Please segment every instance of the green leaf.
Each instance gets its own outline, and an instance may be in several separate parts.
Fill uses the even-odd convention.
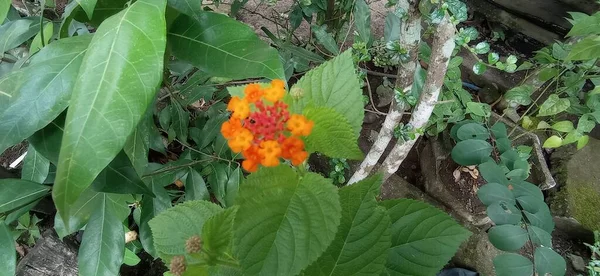
[[[434,275],[442,269],[459,248],[460,244],[468,238],[471,233],[457,223],[446,213],[426,203],[409,199],[399,199],[384,201],[380,204],[386,208],[391,219],[392,245],[386,265],[387,275]]]
[[[134,130],[132,134],[128,137],[123,148],[123,150],[128,157],[135,170],[139,176],[143,175],[146,169],[148,163],[148,159],[150,143],[150,129],[153,123],[153,117],[151,112],[147,112],[146,116],[142,119]]]
[[[385,18],[384,36],[385,40],[386,43],[391,41],[395,41],[400,39],[400,31],[401,21],[399,17],[395,14],[392,12],[388,12]]]
[[[190,115],[184,108],[177,103],[173,102],[169,107],[171,115],[171,125],[175,132],[179,140],[185,143],[187,141]]]
[[[121,151],[104,170],[102,170],[92,183],[92,187],[95,191],[120,194],[145,194],[150,196],[154,196],[152,192],[142,181],[131,164],[126,155]]]
[[[484,179],[489,183],[499,183],[505,186],[508,185],[508,180],[505,175],[503,169],[497,164],[493,161],[491,160],[489,161],[479,165],[478,167],[479,171]]]
[[[517,87],[513,88],[506,92],[504,96],[505,100],[509,102],[510,103],[514,103],[527,106],[531,104],[532,103],[531,94],[533,93],[534,87],[530,85],[522,85]]]
[[[216,214],[208,219],[204,224],[202,228],[201,236],[203,243],[203,251],[214,257],[226,258],[232,255],[233,238],[235,229],[234,228],[234,221],[238,209],[236,206],[226,209],[221,212]]]
[[[495,271],[498,276],[529,276],[533,275],[533,263],[527,258],[518,254],[512,253],[507,253],[496,256],[493,260]]]
[[[514,205],[503,201],[501,202],[497,202],[493,203],[487,207],[486,212],[489,218],[497,225],[502,225],[506,224],[515,225],[520,223],[522,219],[522,215],[519,209]]]
[[[107,203],[107,208],[111,209],[111,213],[115,215],[122,222],[130,213],[130,209],[127,205],[135,201],[131,195],[123,194],[112,194],[94,191],[90,186],[74,204],[70,214],[69,225],[65,226],[62,219],[59,214],[56,215],[55,220],[55,228],[60,238],[62,238],[79,230],[88,223],[89,219],[99,206],[105,202]]]
[[[363,0],[357,0],[354,5],[354,15],[355,19],[354,24],[358,33],[359,40],[369,45],[371,44],[371,11],[369,5]]]
[[[258,38],[253,30],[248,26],[225,15],[211,12],[197,12],[194,18],[181,14],[173,23],[169,31],[168,37],[169,44],[175,56],[180,59],[189,62],[203,71],[211,75],[237,79],[256,77],[265,77],[273,79],[285,79],[283,68],[276,50]]]
[[[67,107],[79,69],[82,60],[92,36],[87,35],[68,38],[59,40],[46,47],[32,57],[30,66],[14,71],[0,79],[0,134],[0,152],[30,136],[51,122]],[[4,94],[11,95],[8,99]]]
[[[540,107],[539,111],[538,116],[549,116],[558,114],[558,113],[566,111],[570,106],[570,101],[566,98],[559,98],[558,94],[553,94],[549,96],[549,97]]]
[[[291,168],[284,165],[272,168],[262,168],[257,172],[250,175],[241,187],[236,202],[239,208],[236,218],[234,238],[234,254],[239,257],[245,275],[295,275],[321,255],[333,240],[340,221],[341,211],[337,189],[330,181],[317,174],[307,172],[301,179]]]
[[[568,36],[584,36],[594,34],[598,34],[600,29],[600,13],[596,13],[590,16],[583,17],[575,21],[575,23],[567,35]]]
[[[466,111],[477,116],[484,117],[489,117],[491,114],[491,108],[488,104],[484,103],[474,102],[468,102],[467,105]]]
[[[518,60],[516,56],[512,55],[508,56],[510,57],[507,57],[506,63],[509,64],[515,64]]]
[[[314,122],[314,126],[310,135],[305,138],[307,151],[310,152],[320,152],[332,158],[336,158],[359,159],[363,158],[363,154],[358,146],[357,141],[358,137],[352,132],[352,127],[342,115],[334,109],[325,107],[319,108],[304,108],[304,114],[307,119]]]
[[[136,254],[127,248],[125,248],[123,263],[124,264],[128,266],[134,266],[138,264],[141,260]]]
[[[540,228],[535,226],[529,225],[527,228],[531,240],[534,244],[543,246],[548,247],[552,247],[552,236],[546,231]]]
[[[477,62],[473,67],[472,69],[473,71],[476,75],[480,75],[484,74],[487,69],[487,66],[485,64],[481,62]]]
[[[155,248],[159,256],[166,262],[170,262],[171,258],[178,255],[186,255],[185,245],[187,240],[193,236],[201,236],[202,229],[208,219],[218,213],[223,209],[214,203],[198,200],[196,201],[187,201],[160,213],[148,223],[151,229]]]
[[[585,136],[580,137],[578,141],[577,142],[577,149],[579,150],[586,146],[588,144],[590,137],[587,135],[583,135]]]
[[[189,201],[190,200],[210,200],[210,194],[207,188],[204,180],[200,174],[193,168],[189,168],[189,171],[186,179],[185,186],[185,199]]]
[[[134,3],[116,15],[104,21],[97,30],[89,46],[89,50],[84,56],[67,115],[58,164],[56,180],[53,191],[53,198],[58,211],[66,222],[68,221],[69,209],[83,191],[122,149],[126,141],[145,113],[148,106],[152,103],[162,76],[165,42],[165,30],[164,11],[166,4],[164,0],[141,0]]]
[[[198,13],[203,11],[202,8],[202,2],[190,0],[167,0],[167,5],[172,8],[182,13],[191,17],[195,17]]]
[[[44,183],[44,181],[48,176],[50,164],[49,160],[37,152],[33,146],[29,145],[26,156],[23,162],[23,166],[21,174],[21,179],[27,180],[38,183]]]
[[[105,196],[95,207],[83,235],[81,244],[78,255],[78,267],[80,275],[117,275],[123,262],[125,242],[125,237],[124,226],[107,201],[108,200]]]
[[[552,129],[562,132],[569,132],[575,129],[573,123],[570,121],[561,121],[552,125]]]
[[[194,141],[199,149],[203,149],[212,143],[220,135],[220,128],[223,123],[228,119],[228,114],[219,114],[221,115],[214,116],[208,119],[208,120],[203,126],[202,130],[195,128],[190,128],[190,136]]]
[[[501,202],[505,202],[513,205],[516,203],[515,198],[511,191],[509,190],[507,186],[501,184],[495,183],[488,183],[479,188],[477,192],[478,197],[484,205],[488,206],[495,203]]]
[[[0,26],[0,54],[1,54],[20,45],[28,40],[40,31],[40,21],[39,17],[28,17],[13,21],[9,21],[5,23]]]
[[[531,196],[540,200],[543,202],[544,198],[543,194],[540,189],[537,186],[525,181],[513,181],[512,183],[511,181],[513,195],[518,198],[522,196],[527,196],[525,195]]]
[[[555,77],[560,73],[558,68],[550,67],[549,67],[541,70],[538,75],[538,79],[543,82],[547,81]]]
[[[466,166],[473,165],[477,165],[482,163],[488,159],[493,149],[491,145],[487,142],[482,140],[477,140],[472,139],[458,142],[452,150],[451,155],[453,160],[460,165]]]
[[[0,247],[0,268],[2,268],[3,273],[6,273],[6,275],[15,275],[16,263],[16,254],[15,243],[12,235],[10,231],[4,221],[0,221],[0,244],[3,244]]]
[[[505,124],[501,122],[498,122],[494,124],[490,129],[496,139],[503,138],[508,138],[508,136],[507,129]]]
[[[531,225],[536,226],[544,230],[550,234],[553,230],[555,225],[552,216],[548,207],[546,204],[541,204],[537,206],[539,207],[538,211],[534,213],[533,212],[523,211],[526,217],[529,221]]]
[[[53,33],[53,28],[54,24],[51,22],[47,23],[46,23],[44,27],[42,32],[40,32],[36,35],[31,43],[30,48],[30,53],[28,54],[32,55],[40,50],[45,46],[43,45],[47,45],[52,37]],[[43,31],[44,39],[43,44],[42,41],[42,37],[41,35]]]
[[[48,194],[50,187],[45,185],[26,180],[18,179],[0,179],[0,214],[5,213],[34,201]]]
[[[327,32],[327,26],[325,25],[312,25],[311,28],[314,35],[318,42],[328,51],[336,56],[340,54],[340,52],[338,48],[338,46],[334,38],[331,34]]]
[[[0,0],[0,24],[3,24],[11,7],[11,0]]]
[[[565,275],[566,271],[566,263],[564,259],[557,253],[550,248],[546,247],[538,247],[535,251],[534,256],[534,260],[536,272],[539,275]]]
[[[566,60],[584,60],[595,59],[600,57],[600,36],[594,36],[589,36],[582,40],[576,43],[572,48]]]
[[[506,251],[516,251],[520,249],[525,243],[528,239],[528,235],[527,231],[519,226],[515,225],[506,224],[492,227],[488,233],[490,241],[495,247],[501,250]]]
[[[485,42],[480,42],[473,48],[474,52],[478,54],[485,54],[489,52],[490,51],[490,47],[489,43]]]
[[[546,140],[543,144],[543,147],[546,148],[557,148],[561,146],[562,144],[562,138],[558,137],[560,136],[553,135],[547,139]]]
[[[292,99],[288,92],[286,96],[285,101],[290,107],[292,113],[302,114],[304,108],[308,105],[312,105],[316,107],[329,107],[334,109],[345,117],[351,125],[356,137],[359,136],[362,126],[364,115],[363,109],[364,107],[362,93],[357,75],[356,74],[351,51],[347,51],[326,62],[305,74],[291,89],[300,89],[301,95],[298,99]]]
[[[97,0],[76,0],[79,5],[84,10],[90,20],[93,16],[94,8],[95,8]]]
[[[346,186],[339,190],[340,199],[342,210],[342,218],[334,240],[321,257],[303,272],[308,275],[380,275],[388,257],[388,250],[391,245],[390,222],[386,209],[378,206],[376,198],[379,194],[381,183],[381,175],[378,174],[350,186]]]
[[[499,61],[500,57],[498,53],[492,52],[491,51],[488,55],[488,63],[493,65],[494,64]]]
[[[229,167],[228,164],[220,163],[215,162],[209,165],[211,169],[211,173],[208,177],[208,181],[210,184],[214,195],[218,202],[224,205],[226,204],[225,199],[227,193],[228,171]]]
[[[458,139],[463,140],[473,139],[480,140],[486,140],[490,138],[489,131],[479,123],[470,123],[462,126],[458,129],[457,134]]]
[[[140,240],[146,252],[156,258],[158,255],[154,246],[153,236],[152,231],[148,223],[152,219],[172,206],[170,196],[164,188],[165,184],[155,181],[159,178],[150,178],[147,182],[149,187],[155,195],[155,197],[144,196],[141,203],[142,208],[140,218],[140,230],[139,234]]]

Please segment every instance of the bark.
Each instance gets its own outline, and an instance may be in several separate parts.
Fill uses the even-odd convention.
[[[455,45],[454,41],[455,35],[455,28],[446,16],[437,28],[432,44],[431,58],[425,84],[418,103],[415,109],[412,113],[411,118],[408,124],[416,130],[421,129],[425,127],[430,117],[437,102],[444,80],[447,69],[448,63]],[[401,142],[395,145],[391,152],[383,162],[384,181],[397,171],[400,166],[419,137],[417,132],[415,139],[410,140],[403,143]]]
[[[417,64],[421,32],[421,17],[418,8],[418,0],[401,0],[398,4],[399,7],[407,11],[407,19],[402,24],[400,32],[400,45],[404,48],[408,50],[409,58],[407,62],[401,64],[398,70],[395,88],[403,92],[411,87],[413,82]],[[402,118],[403,111],[407,108],[404,103],[397,103],[392,99],[392,103],[376,140],[358,169],[355,172],[349,180],[348,185],[355,183],[367,177],[378,162],[386,148],[392,139],[394,130]]]

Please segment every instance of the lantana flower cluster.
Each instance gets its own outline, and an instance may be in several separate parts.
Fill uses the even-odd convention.
[[[226,109],[232,112],[230,119],[222,124],[221,132],[228,141],[229,146],[234,153],[242,153],[244,160],[242,166],[247,172],[255,172],[259,165],[270,167],[279,165],[281,158],[286,159],[296,166],[304,162],[308,157],[303,140],[299,137],[310,135],[314,122],[299,114],[290,114],[288,107],[282,100],[286,93],[284,80],[273,80],[268,87],[264,87],[257,83],[247,85],[244,90],[244,97],[241,98],[237,96],[232,97]]]

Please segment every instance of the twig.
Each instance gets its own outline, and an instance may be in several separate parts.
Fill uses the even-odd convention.
[[[397,75],[384,73],[374,71],[364,68],[359,68],[368,74],[370,75],[379,76],[385,77],[393,79],[397,79],[398,77]]]
[[[374,103],[372,92],[372,91],[368,78],[369,77],[365,78],[365,79],[367,86],[368,91],[371,104],[371,105],[374,110],[375,111],[380,114],[386,114],[377,109]]]

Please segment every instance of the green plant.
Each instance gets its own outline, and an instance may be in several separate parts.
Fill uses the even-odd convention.
[[[509,139],[506,127],[503,123],[497,123],[490,127],[484,124],[473,121],[466,120],[454,125],[451,130],[451,136],[457,143],[452,150],[451,154],[454,161],[463,166],[471,166],[476,165],[480,174],[487,183],[478,189],[477,195],[481,201],[487,208],[486,213],[495,225],[488,230],[489,241],[498,249],[509,252],[495,257],[494,264],[497,275],[564,275],[566,270],[566,264],[564,260],[559,254],[552,250],[552,238],[550,234],[554,228],[554,223],[548,207],[544,201],[544,197],[540,189],[535,185],[526,181],[529,177],[530,166],[528,162],[529,154],[525,151],[513,148]],[[530,258],[516,254],[518,252],[527,252],[525,256],[534,256]]]
[[[591,253],[591,259],[589,262],[587,267],[589,276],[596,276],[600,275],[600,232],[598,231],[594,231],[594,236],[595,242],[596,243],[592,244],[583,243],[590,249]]]
[[[343,185],[346,181],[346,176],[347,170],[351,169],[350,168],[348,162],[343,158],[333,158],[329,160],[330,171],[328,176],[332,181],[334,184],[339,185]]]

